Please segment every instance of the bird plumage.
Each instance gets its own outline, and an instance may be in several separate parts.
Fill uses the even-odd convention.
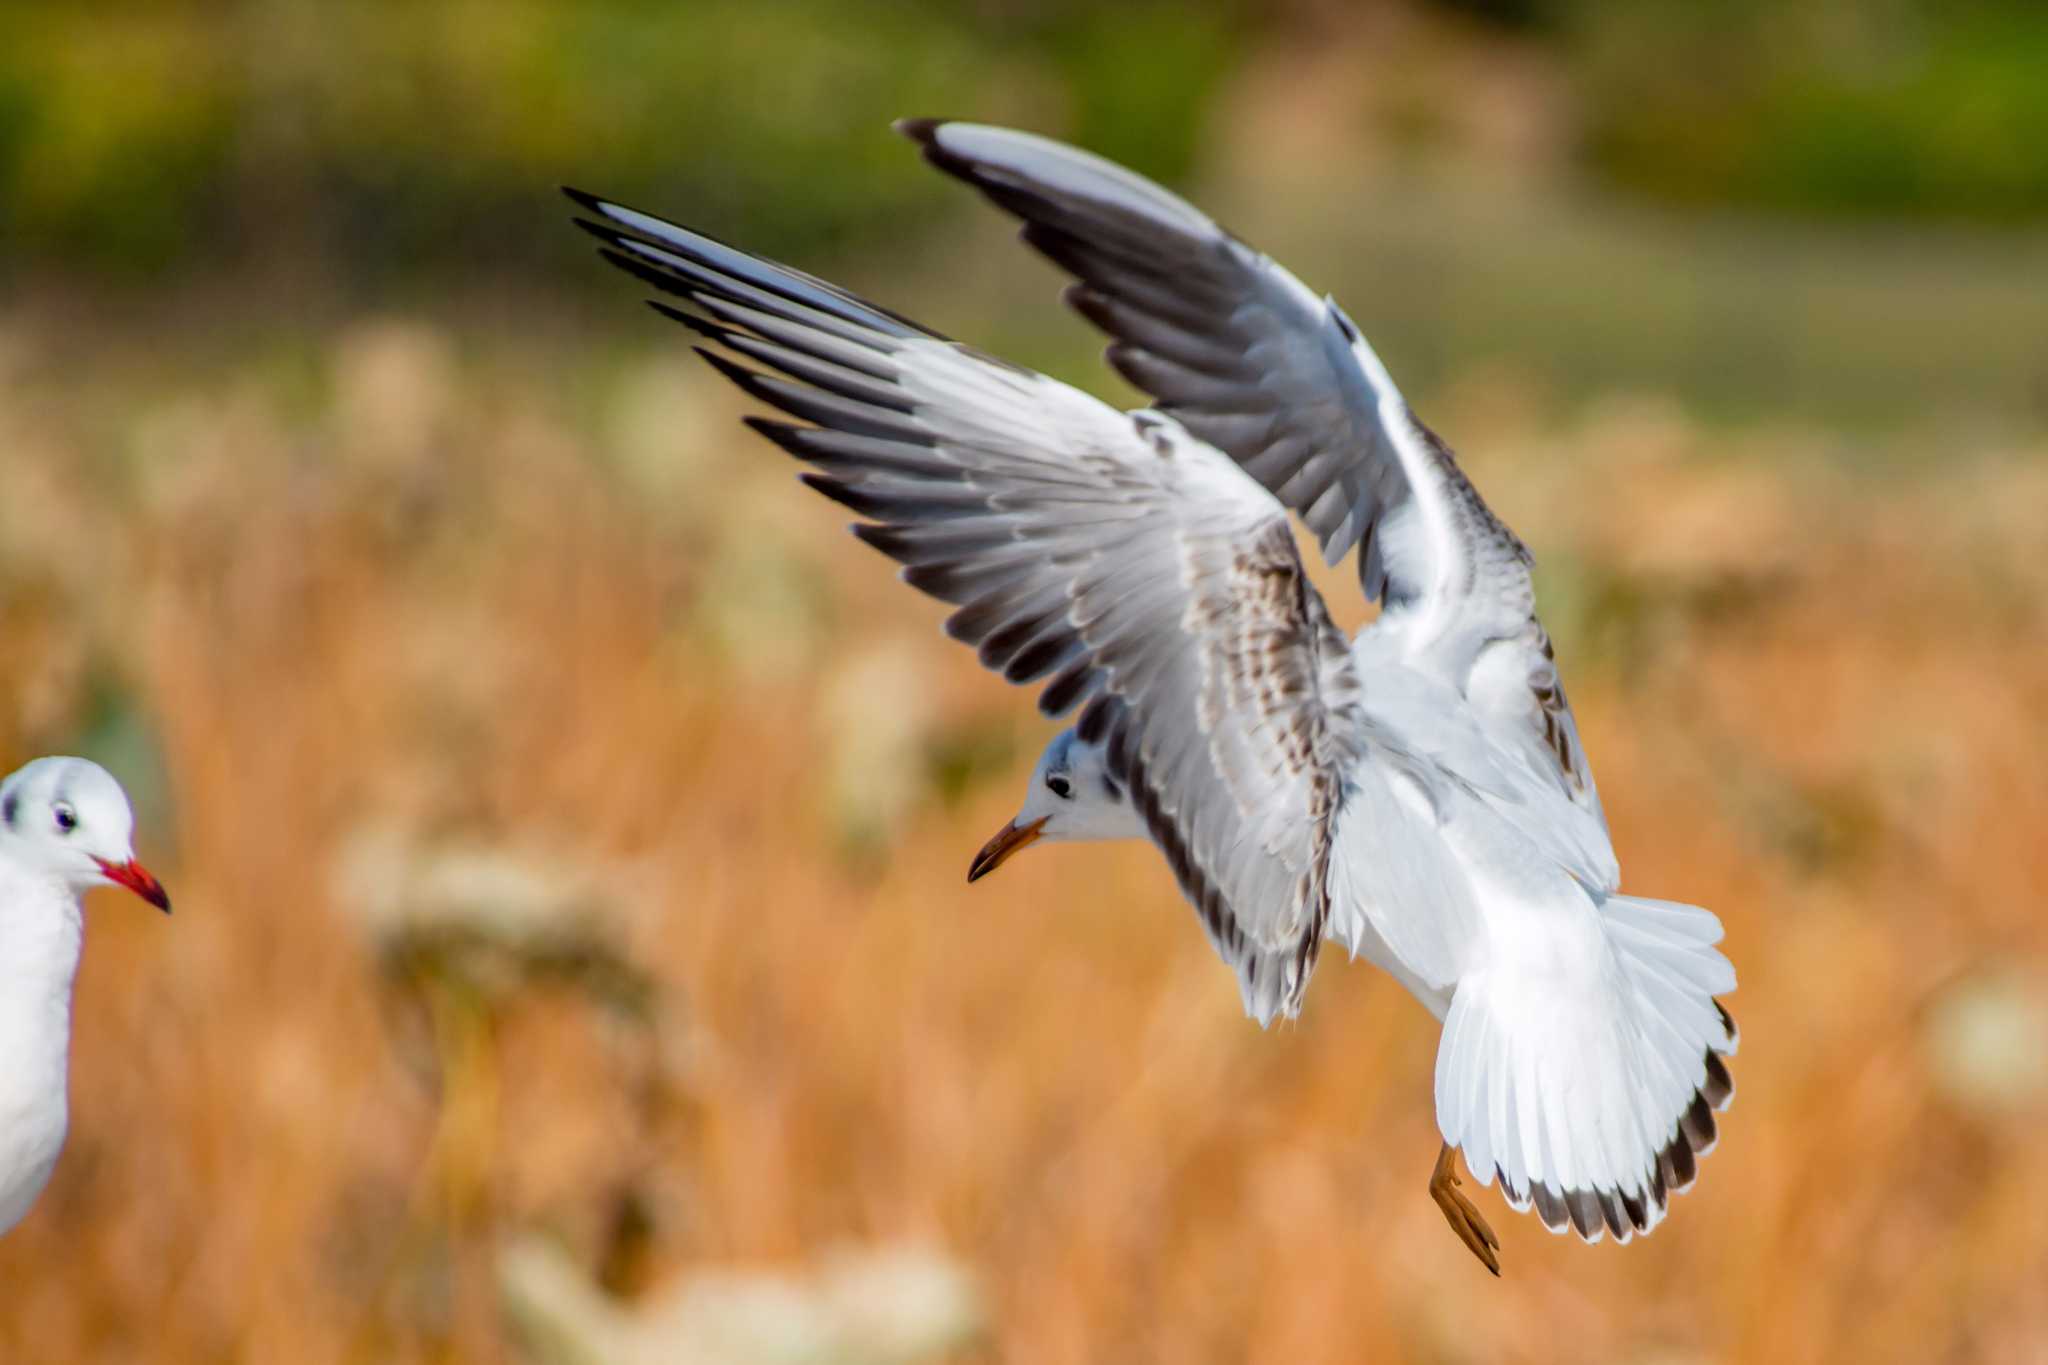
[[[82,944],[82,918],[74,891],[28,872],[0,857],[0,974],[0,1126],[0,1234],[8,1230],[29,1211],[50,1177],[68,1130],[68,1056],[72,989]]]
[[[832,286],[650,215],[572,190],[607,258],[682,303],[655,305],[741,360],[705,347],[705,358],[743,390],[807,424],[748,422],[812,468],[803,481],[866,517],[854,533],[903,564],[905,581],[957,607],[946,628],[1012,682],[1040,682],[1047,715],[1080,711],[1074,734],[1054,741],[1095,750],[1119,798],[1094,793],[1102,829],[1129,833],[1131,813],[1167,858],[1259,1021],[1296,1013],[1326,937],[1386,968],[1445,1024],[1435,1084],[1439,1127],[1484,1184],[1498,1177],[1510,1202],[1590,1238],[1648,1231],[1711,1142],[1736,1035],[1714,997],[1735,985],[1710,912],[1624,896],[1596,788],[1535,606],[1528,549],[1484,503],[1445,445],[1414,416],[1362,334],[1341,311],[1167,190],[1087,153],[1010,130],[917,120],[900,126],[934,163],[1025,220],[1024,239],[1077,277],[1068,300],[1111,336],[1109,360],[1155,402],[1128,415],[1034,372],[985,356]],[[1299,561],[1287,515],[1300,515],[1333,562],[1356,548],[1362,586],[1384,611],[1354,642],[1339,632]],[[1085,818],[1025,828],[1022,817],[993,848],[995,861],[1031,837],[1087,837]]]
[[[135,862],[131,846],[133,820],[127,797],[109,773],[86,759],[38,758],[0,782],[0,1235],[25,1216],[49,1180],[68,1131],[68,1069],[72,992],[83,940],[82,892],[97,885],[121,885],[167,911],[170,905],[160,885]]]

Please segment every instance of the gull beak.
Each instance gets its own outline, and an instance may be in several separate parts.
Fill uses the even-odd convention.
[[[126,888],[148,903],[167,914],[171,912],[170,900],[163,886],[146,868],[132,859],[125,864],[116,864],[100,859],[96,859],[103,874],[111,882]]]
[[[993,871],[1015,853],[1040,838],[1048,817],[1041,818],[1021,826],[1013,820],[984,845],[972,862],[967,880],[971,883]]]

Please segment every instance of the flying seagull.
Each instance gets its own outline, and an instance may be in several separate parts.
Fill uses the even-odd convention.
[[[131,847],[132,815],[128,799],[115,779],[98,765],[80,758],[50,757],[35,760],[0,782],[0,1235],[25,1217],[50,1178],[68,1128],[67,1081],[72,987],[82,944],[81,894],[92,887],[117,884],[168,914],[171,904],[161,884],[135,860]]]
[[[1155,402],[1126,414],[1055,380],[976,351],[818,279],[626,206],[571,189],[606,259],[680,302],[652,305],[711,342],[699,354],[747,393],[798,420],[747,418],[747,424],[809,466],[802,481],[862,515],[852,532],[903,565],[904,581],[956,607],[945,628],[1013,683],[1041,683],[1040,709],[1078,718],[1043,754],[1019,816],[974,859],[972,880],[1034,840],[1147,837],[1163,852],[1259,1023],[1296,1015],[1325,937],[1388,971],[1443,1023],[1434,1090],[1441,1144],[1428,1187],[1455,1233],[1497,1275],[1499,1241],[1458,1185],[1454,1154],[1513,1206],[1592,1241],[1650,1231],[1714,1141],[1738,1034],[1716,998],[1736,985],[1715,916],[1697,907],[1625,896],[1596,789],[1533,599],[1530,552],[1485,505],[1444,444],[1413,415],[1357,326],[1337,307],[1167,190],[1096,156],[1017,130],[919,119],[898,124],[930,160],[1024,221],[1023,239],[1076,277],[1066,300],[1111,337],[1108,360]],[[1356,550],[1362,589],[1383,611],[1354,641],[1337,628],[1300,562],[1288,515],[1300,516],[1332,563]]]

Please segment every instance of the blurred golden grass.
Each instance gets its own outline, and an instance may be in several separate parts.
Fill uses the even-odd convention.
[[[1260,1033],[1149,849],[1084,847],[1033,854],[969,891],[967,856],[1009,812],[1044,731],[1024,697],[987,678],[774,454],[736,429],[732,400],[668,350],[575,376],[540,344],[381,322],[318,345],[310,397],[248,368],[155,385],[39,372],[17,335],[0,391],[0,748],[15,759],[78,734],[91,691],[123,695],[160,746],[168,790],[145,799],[140,844],[178,898],[168,924],[99,903],[77,1005],[73,1140],[43,1207],[0,1247],[0,1358],[30,1360],[453,1361],[510,1355],[490,1266],[502,1238],[538,1226],[629,1287],[685,1266],[796,1262],[838,1241],[930,1240],[976,1269],[995,1305],[990,1358],[1021,1361],[2036,1359],[2048,1337],[2048,1096],[2017,1086],[1998,1104],[1944,1090],[1926,1021],[1990,975],[2047,990],[2048,668],[2044,448],[1945,450],[1916,469],[1860,478],[1802,432],[1712,433],[1655,401],[1606,402],[1568,419],[1532,417],[1502,381],[1453,386],[1434,416],[1544,563],[1546,603],[1632,890],[1715,907],[1741,974],[1739,1096],[1699,1186],[1647,1242],[1587,1250],[1479,1198],[1506,1242],[1500,1283],[1475,1268],[1426,1198],[1434,1026],[1389,980],[1329,959],[1299,1023]],[[365,826],[492,840],[613,868],[625,948],[657,982],[674,1037],[653,1102],[633,1040],[567,992],[539,990],[424,1032],[334,869]],[[618,1231],[631,1208],[653,1212],[644,1249]],[[1324,588],[1357,620],[1343,569]]]

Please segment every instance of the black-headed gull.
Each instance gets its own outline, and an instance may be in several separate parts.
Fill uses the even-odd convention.
[[[0,1235],[22,1220],[46,1185],[65,1140],[68,1125],[67,1082],[72,988],[82,943],[81,893],[96,886],[120,885],[167,913],[171,904],[161,884],[135,860],[131,845],[133,818],[128,800],[118,782],[99,765],[80,758],[46,757],[31,762],[0,782]]]
[[[1041,757],[1022,811],[974,860],[976,878],[1033,840],[1148,837],[1162,850],[1259,1022],[1296,1014],[1326,935],[1389,972],[1443,1023],[1434,1090],[1441,1145],[1428,1188],[1457,1235],[1497,1275],[1497,1238],[1457,1185],[1453,1154],[1552,1230],[1624,1240],[1654,1227],[1714,1140],[1738,1035],[1716,998],[1736,985],[1708,910],[1618,894],[1619,872],[1593,780],[1533,599],[1530,552],[1482,501],[1444,444],[1414,417],[1358,328],[1338,308],[1168,191],[1098,157],[1025,133],[952,122],[901,123],[934,163],[1025,220],[1024,239],[1078,278],[1067,300],[1112,337],[1109,360],[1157,403],[1127,414],[1052,379],[967,348],[827,283],[625,206],[571,190],[606,258],[690,307],[654,306],[725,349],[699,352],[737,386],[805,423],[749,418],[747,424],[812,467],[802,481],[864,516],[854,534],[903,564],[906,582],[957,607],[945,627],[1013,683],[1043,682],[1041,710],[1080,717]],[[1361,585],[1384,610],[1354,641],[1341,634],[1304,572],[1287,517],[1300,515],[1333,562],[1357,547]]]

